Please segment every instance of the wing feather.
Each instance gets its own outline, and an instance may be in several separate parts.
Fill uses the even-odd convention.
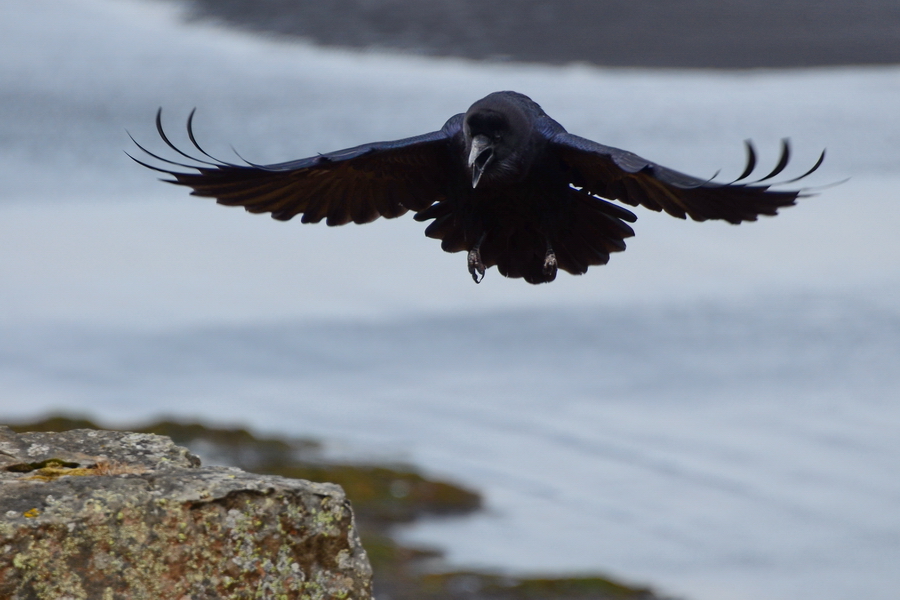
[[[781,173],[789,163],[790,153],[788,141],[783,139],[781,156],[775,168],[762,179],[751,184],[724,184],[701,179],[661,166],[630,152],[607,146],[564,132],[558,132],[550,139],[550,147],[568,168],[573,184],[594,195],[617,200],[633,206],[641,205],[655,211],[662,211],[679,218],[690,216],[693,220],[721,219],[735,224],[756,220],[758,215],[776,215],[779,208],[795,204],[795,199],[804,195],[802,190],[772,190],[772,183],[762,183]],[[737,182],[749,176],[756,164],[756,156],[752,146],[747,142],[748,157],[746,167]],[[822,163],[824,152],[813,167],[801,176],[790,181],[796,181],[814,172]]]
[[[193,129],[193,110],[187,122],[188,138],[201,157],[192,156],[175,145],[163,128],[161,114],[157,113],[157,130],[163,142],[180,156],[194,162],[179,162],[154,154],[135,141],[140,150],[165,166],[155,166],[131,157],[138,163],[171,176],[171,183],[191,187],[192,195],[215,198],[219,204],[244,207],[252,213],[271,213],[274,219],[287,220],[301,214],[303,223],[314,223],[326,219],[327,225],[340,225],[351,222],[367,223],[380,217],[395,218],[410,210],[421,211],[446,196],[452,174],[451,139],[461,128],[462,114],[451,118],[441,130],[401,140],[372,143],[303,159],[269,165],[235,164],[216,159],[198,144]]]

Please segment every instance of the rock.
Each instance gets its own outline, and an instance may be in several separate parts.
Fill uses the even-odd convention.
[[[0,426],[0,598],[15,600],[210,600],[240,598],[368,600],[371,596],[371,567],[359,541],[350,504],[339,486],[271,476],[261,476],[226,467],[201,467],[199,459],[164,436],[95,430],[76,430],[63,433],[17,433]]]

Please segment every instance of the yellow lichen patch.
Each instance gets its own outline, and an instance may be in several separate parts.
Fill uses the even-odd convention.
[[[28,480],[51,481],[63,476],[110,476],[124,474],[138,474],[146,472],[146,468],[139,465],[129,465],[100,461],[90,467],[81,467],[69,468],[63,461],[47,461],[47,465],[33,471],[31,475],[23,479]]]
[[[33,508],[23,513],[24,518],[35,518],[39,516],[41,511],[37,508]]]
[[[68,469],[80,467],[79,463],[67,462],[61,459],[48,459],[43,461],[35,463],[21,463],[9,466],[5,468],[6,471],[14,473],[28,473],[46,468],[63,468]]]
[[[29,476],[22,479],[27,480],[35,480],[48,482],[63,476],[82,476],[93,475],[93,469],[86,468],[44,467],[35,471]]]

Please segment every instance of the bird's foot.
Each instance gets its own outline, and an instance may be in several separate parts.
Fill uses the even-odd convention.
[[[472,277],[476,284],[480,283],[484,277],[486,269],[483,263],[480,251],[480,247],[476,246],[468,252],[467,262],[468,260],[468,269]]]
[[[555,279],[558,267],[557,259],[553,249],[548,242],[543,267],[543,272],[546,277],[548,282]]]

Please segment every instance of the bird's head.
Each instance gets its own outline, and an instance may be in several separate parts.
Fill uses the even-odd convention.
[[[465,115],[464,128],[466,158],[473,188],[498,183],[506,183],[524,178],[539,145],[535,143],[534,118],[532,105],[540,111],[539,107],[526,97],[512,92],[499,92],[490,95],[472,105]]]

